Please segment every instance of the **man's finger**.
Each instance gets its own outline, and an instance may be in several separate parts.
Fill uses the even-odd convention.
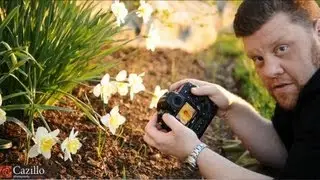
[[[191,90],[192,94],[199,96],[215,96],[218,91],[218,90],[217,86],[216,86],[212,84],[213,85],[207,85],[199,87],[193,88]]]
[[[156,127],[157,123],[157,113],[156,113],[152,115],[150,119],[145,128],[145,130],[148,129],[155,127]]]
[[[174,132],[178,131],[185,126],[176,119],[176,118],[171,115],[167,113],[165,113],[162,117],[163,120],[167,126],[171,128]]]
[[[156,144],[154,140],[147,134],[146,133],[143,137],[144,141],[149,145],[153,147],[156,147]]]
[[[145,133],[151,138],[155,140],[155,139],[160,137],[164,135],[165,133],[158,129],[157,124],[158,124],[157,121],[157,114],[154,114],[151,118],[147,125],[146,125],[145,129]]]
[[[188,82],[189,82],[195,85],[200,86],[211,84],[207,82],[194,79],[184,79],[182,80],[181,80],[177,82],[172,84],[169,88],[170,91],[176,90],[177,89],[184,84]]]

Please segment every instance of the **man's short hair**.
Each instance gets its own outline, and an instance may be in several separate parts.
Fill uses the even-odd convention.
[[[261,26],[271,19],[274,15],[281,12],[287,14],[292,22],[301,25],[305,27],[313,27],[313,20],[320,17],[320,10],[317,4],[314,0],[244,0],[238,9],[235,17],[233,25],[235,33],[237,37],[244,37],[249,36],[253,34],[261,28]]]

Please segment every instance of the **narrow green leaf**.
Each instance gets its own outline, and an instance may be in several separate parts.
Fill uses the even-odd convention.
[[[32,134],[28,128],[26,127],[24,123],[17,119],[13,117],[7,117],[7,120],[5,121],[12,122],[18,125],[25,131],[28,136],[32,136]]]
[[[9,23],[13,17],[17,15],[19,10],[19,6],[18,6],[16,7],[15,7],[5,19],[0,25],[0,39],[2,39],[2,33],[4,29]]]
[[[10,149],[12,146],[12,142],[9,140],[4,139],[0,139],[0,149]]]

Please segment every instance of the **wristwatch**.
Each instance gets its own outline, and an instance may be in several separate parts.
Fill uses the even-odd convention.
[[[186,159],[185,162],[188,166],[190,170],[193,170],[198,169],[197,163],[197,159],[202,150],[207,147],[207,145],[203,143],[201,143],[197,145],[189,155]]]

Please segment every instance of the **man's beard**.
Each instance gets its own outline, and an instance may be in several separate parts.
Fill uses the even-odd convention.
[[[294,109],[297,103],[299,95],[299,92],[302,90],[299,88],[295,91],[280,93],[279,93],[276,95],[272,93],[271,94],[276,101],[283,109],[290,110]],[[298,87],[297,85],[296,87]]]
[[[276,94],[271,91],[273,90],[269,90],[269,92],[279,105],[283,108],[287,110],[291,110],[294,109],[297,103],[299,95],[303,87],[301,86],[296,82],[295,81],[295,85],[296,89],[288,92],[278,93]],[[316,43],[316,42],[313,38],[312,41],[311,53],[312,64],[318,69],[320,66],[320,45]]]

